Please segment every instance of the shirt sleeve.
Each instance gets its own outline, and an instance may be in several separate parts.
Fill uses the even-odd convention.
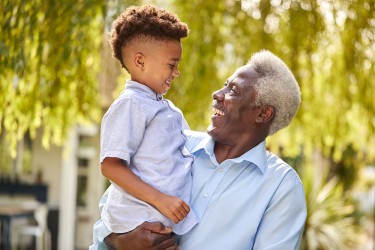
[[[107,157],[116,157],[125,160],[128,165],[131,158],[137,150],[142,141],[147,123],[147,118],[146,113],[141,110],[134,101],[129,98],[124,98],[114,103],[103,118],[101,129],[101,140],[100,163]]]
[[[270,250],[289,249],[300,249],[300,243],[306,219],[307,212],[305,196],[302,184],[296,172],[292,170],[288,172],[280,184],[264,214],[255,238],[254,245],[254,249]]]

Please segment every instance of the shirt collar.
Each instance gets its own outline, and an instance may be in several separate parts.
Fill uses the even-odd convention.
[[[147,86],[143,84],[131,80],[127,80],[126,83],[126,89],[135,91],[136,92],[141,93],[146,96],[158,101],[162,100],[163,99],[162,95],[159,94],[154,92],[154,91]]]
[[[239,157],[232,159],[228,159],[231,161],[235,163],[240,163],[244,161],[250,162],[254,164],[260,169],[263,174],[264,172],[266,167],[267,159],[267,153],[265,143],[265,141],[263,141],[256,146]],[[206,153],[208,155],[212,158],[214,155],[214,146],[215,142],[213,141],[211,137],[208,137],[204,139],[190,152],[193,154],[198,151],[203,149]]]

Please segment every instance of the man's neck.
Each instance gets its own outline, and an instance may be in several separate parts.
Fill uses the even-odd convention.
[[[253,148],[263,141],[264,139],[260,140],[254,141],[253,142],[241,143],[237,143],[233,144],[216,142],[215,141],[214,152],[217,162],[220,164],[227,159],[232,159],[237,158],[241,156],[245,153]]]

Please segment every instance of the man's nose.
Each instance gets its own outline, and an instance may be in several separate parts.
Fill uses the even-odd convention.
[[[224,94],[222,90],[217,90],[218,91],[214,91],[212,94],[212,98],[215,100],[222,101],[224,97]]]

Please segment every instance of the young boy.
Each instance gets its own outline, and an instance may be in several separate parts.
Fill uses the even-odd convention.
[[[113,183],[108,190],[109,194],[107,202],[101,213],[101,221],[110,232],[117,233],[124,233],[132,230],[145,221],[159,221],[168,227],[172,227],[174,232],[181,235],[187,233],[197,222],[196,216],[190,209],[188,202],[190,197],[191,183],[191,165],[193,158],[184,147],[186,138],[183,132],[188,126],[180,110],[175,107],[171,102],[162,97],[171,86],[173,79],[179,75],[178,64],[181,58],[182,49],[180,39],[186,37],[189,31],[187,25],[179,20],[177,16],[164,10],[160,10],[153,6],[145,6],[137,7],[131,6],[114,21],[110,41],[114,56],[130,74],[131,80],[126,81],[126,88],[114,102],[103,117],[101,128],[101,147],[100,158],[102,174]]]

